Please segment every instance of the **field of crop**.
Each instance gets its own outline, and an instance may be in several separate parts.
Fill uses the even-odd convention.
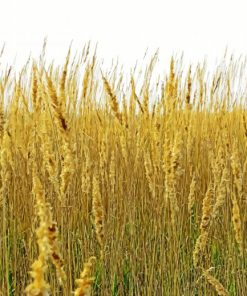
[[[171,58],[167,76],[154,79],[152,74],[158,58],[156,53],[140,76],[134,68],[130,76],[113,65],[111,69],[101,69],[96,54],[89,55],[90,49],[85,47],[81,55],[73,59],[69,51],[64,63],[60,67],[45,64],[45,46],[39,59],[27,62],[19,74],[12,67],[0,73],[0,249],[0,296],[20,295],[39,296],[52,295],[153,296],[166,296],[247,295],[247,115],[246,60],[233,58],[223,61],[209,76],[204,63],[184,68],[181,58]]]

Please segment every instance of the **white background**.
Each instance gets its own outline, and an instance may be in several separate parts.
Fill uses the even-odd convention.
[[[16,66],[23,64],[31,53],[33,57],[38,57],[41,51],[44,37],[48,38],[47,54],[50,59],[55,59],[58,63],[63,61],[71,41],[73,40],[73,49],[81,52],[83,45],[90,40],[94,43],[98,42],[98,55],[107,61],[117,57],[126,66],[133,66],[135,61],[142,58],[147,47],[151,53],[159,48],[160,63],[166,63],[172,54],[179,54],[183,51],[186,59],[190,62],[195,63],[207,56],[212,64],[216,58],[222,58],[227,45],[228,51],[237,55],[247,53],[247,1],[235,0],[236,1],[210,0],[205,1],[197,0],[157,0],[147,1],[127,0],[123,1],[117,0],[72,0],[68,1],[62,0],[10,0],[6,1],[0,0],[0,47],[5,42],[6,46],[3,60],[9,64],[15,62]]]

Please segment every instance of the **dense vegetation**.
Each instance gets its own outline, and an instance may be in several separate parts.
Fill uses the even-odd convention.
[[[226,60],[208,77],[205,63],[184,70],[181,60],[172,58],[167,76],[154,81],[152,74],[157,58],[156,53],[140,77],[134,68],[129,76],[114,66],[108,72],[100,68],[96,55],[90,55],[87,46],[81,55],[73,60],[69,53],[63,66],[46,65],[44,50],[38,61],[29,61],[18,75],[11,68],[3,71],[0,77],[0,143],[1,149],[0,168],[1,182],[0,211],[0,294],[5,295],[33,295],[70,295],[73,290],[76,295],[202,295],[247,295],[247,129],[245,64],[244,60]]]

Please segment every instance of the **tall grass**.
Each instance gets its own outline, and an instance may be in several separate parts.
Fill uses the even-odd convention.
[[[101,69],[95,53],[92,57],[86,47],[81,55],[72,59],[70,50],[62,67],[46,64],[44,49],[39,61],[28,62],[19,74],[7,69],[0,74],[0,143],[1,147],[0,168],[1,179],[0,212],[0,295],[71,295],[72,290],[77,295],[203,295],[247,295],[247,189],[247,149],[246,104],[247,96],[244,60],[225,59],[209,76],[205,64],[193,65],[184,70],[181,60],[172,58],[166,76],[155,81],[153,74],[155,65],[158,61],[156,53],[140,76],[134,68],[130,75],[114,66],[108,71]]]

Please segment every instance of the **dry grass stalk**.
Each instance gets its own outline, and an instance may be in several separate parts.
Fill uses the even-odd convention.
[[[110,98],[110,104],[113,112],[115,116],[118,120],[121,125],[123,124],[122,114],[120,113],[119,106],[116,95],[114,94],[108,81],[104,76],[102,76],[104,84],[104,87],[106,91]]]
[[[90,257],[87,263],[84,264],[84,268],[82,272],[81,273],[80,278],[76,280],[77,288],[74,293],[75,296],[90,296],[91,294],[92,285],[95,279],[95,278],[90,276],[92,267],[92,263],[97,259],[94,257]]]
[[[63,114],[65,114],[66,104],[66,96],[65,92],[66,88],[66,81],[68,69],[69,60],[70,56],[71,49],[70,47],[66,58],[66,59],[64,67],[62,73],[62,75],[59,81],[59,107]]]
[[[164,155],[164,160],[163,167],[165,171],[165,181],[166,199],[169,200],[170,206],[171,215],[171,219],[172,225],[176,225],[176,216],[179,210],[178,202],[177,197],[177,190],[178,182],[182,172],[181,165],[181,136],[176,133],[174,141],[173,146],[171,146],[169,138],[165,139],[164,150],[165,150]]]
[[[169,114],[175,109],[177,94],[178,82],[178,78],[176,78],[175,71],[175,61],[173,57],[172,56],[170,63],[170,73],[169,77],[166,82],[165,89],[165,100],[166,98],[165,106],[167,114]]]
[[[193,207],[195,202],[196,186],[196,177],[194,173],[192,179],[190,186],[190,189],[188,199],[188,211],[191,215]]]
[[[131,92],[132,90],[131,97],[131,105],[130,103],[131,111],[130,109],[131,114],[134,114],[135,112],[135,103],[136,101],[138,105],[141,112],[144,113],[144,109],[136,93],[134,78],[132,76],[131,78]]]
[[[61,286],[66,280],[66,275],[64,269],[64,261],[58,247],[58,231],[56,222],[53,221],[49,226],[48,229],[48,241],[50,249],[50,256],[51,260],[54,265],[56,269],[57,277]]]
[[[232,197],[232,220],[233,226],[235,233],[235,237],[237,244],[238,244],[241,257],[243,257],[244,251],[243,243],[242,226],[240,214],[240,211],[237,199],[235,194],[233,192]]]
[[[40,135],[41,145],[41,149],[43,157],[43,159],[44,169],[48,172],[49,178],[54,187],[55,191],[59,197],[60,193],[60,192],[58,180],[58,162],[53,152],[53,146],[50,138],[47,132],[49,129],[48,121],[46,117],[43,117],[42,124],[39,135]]]
[[[213,183],[211,182],[209,186],[205,196],[203,200],[202,217],[200,227],[200,234],[196,242],[193,254],[193,263],[195,267],[197,267],[199,262],[200,255],[204,252],[208,239],[211,222],[212,215],[214,202],[214,198]]]
[[[37,214],[40,220],[38,229],[36,231],[38,247],[39,247],[39,254],[38,258],[32,265],[32,270],[30,274],[33,279],[33,282],[27,286],[25,291],[28,296],[45,296],[49,295],[49,285],[45,279],[45,275],[47,268],[47,261],[49,257],[50,251],[48,240],[48,231],[49,223],[47,220],[47,214],[50,210],[46,203],[41,183],[38,177],[35,174],[33,177],[33,194],[35,195],[37,207]]]
[[[74,164],[73,157],[69,142],[64,138],[62,147],[63,155],[63,159],[62,168],[60,176],[61,180],[61,185],[60,189],[61,195],[61,200],[63,200],[66,193],[68,189],[69,183],[71,179],[74,172]]]
[[[82,191],[84,194],[88,194],[90,193],[91,183],[91,174],[92,164],[90,159],[90,155],[89,151],[86,151],[85,154],[85,164],[82,169],[82,182],[81,187]]]
[[[233,173],[234,179],[234,188],[237,194],[236,196],[235,192],[234,191],[231,195],[232,201],[232,220],[233,226],[235,233],[235,237],[237,244],[238,244],[241,257],[243,257],[244,248],[243,247],[243,241],[241,219],[239,206],[237,197],[237,195],[240,201],[241,201],[243,196],[242,181],[243,175],[241,170],[241,166],[240,162],[236,143],[234,143],[233,151],[231,159],[231,165]]]
[[[208,270],[204,270],[203,273],[203,275],[211,285],[212,285],[219,296],[229,296],[229,293],[228,292],[224,287],[216,278],[211,275],[210,274]]]
[[[186,100],[186,108],[190,110],[192,105],[191,104],[191,90],[192,86],[191,73],[191,67],[190,65],[187,77],[187,85]]]
[[[227,195],[229,188],[228,189],[230,179],[229,172],[227,167],[224,167],[219,185],[216,196],[216,201],[213,210],[213,217],[215,218],[218,214],[220,208],[225,204]]]
[[[127,144],[127,140],[123,132],[122,134],[121,132],[120,139],[121,150],[124,162],[127,166],[128,163],[128,155]]]
[[[111,187],[111,191],[113,195],[114,196],[116,181],[116,163],[115,154],[114,150],[112,150],[110,162],[109,175]]]
[[[4,115],[5,117],[4,112],[3,106],[1,103],[0,105],[0,145],[2,145],[2,141],[4,132],[4,126],[5,122]]]
[[[52,218],[52,209],[49,203],[45,202],[45,194],[40,180],[37,174],[37,168],[34,168],[33,173],[33,194],[35,194],[38,211],[38,216],[40,220],[40,226],[37,231],[38,242],[39,248],[39,256],[37,260],[32,267],[33,271],[31,274],[34,279],[33,283],[28,286],[26,291],[28,292],[30,296],[40,294],[30,294],[34,292],[37,287],[41,287],[41,283],[44,284],[44,273],[46,269],[48,257],[49,259],[50,257],[56,269],[58,278],[61,284],[66,280],[66,276],[63,267],[63,260],[61,256],[59,251],[57,238],[58,234],[57,228],[55,223]]]
[[[49,76],[50,75],[46,74],[47,88],[48,93],[51,101],[51,104],[54,116],[54,119],[56,123],[56,125],[61,134],[65,136],[67,133],[68,125],[64,112],[61,107],[61,104],[57,95],[57,93],[52,80]]]
[[[231,158],[231,165],[234,178],[234,184],[237,191],[238,196],[240,200],[242,199],[243,191],[242,185],[243,179],[243,175],[241,167],[241,165],[238,152],[238,146],[236,142],[235,141],[233,148],[233,152]]]
[[[146,177],[148,182],[149,190],[151,194],[152,197],[155,198],[155,186],[153,178],[154,177],[153,173],[153,169],[149,153],[145,153],[144,156],[144,162]]]
[[[93,180],[93,190],[92,194],[93,198],[92,203],[92,208],[95,221],[95,226],[96,236],[101,249],[101,258],[103,258],[104,254],[104,213],[102,201],[99,184],[97,179],[94,175]]]
[[[32,99],[33,107],[35,114],[38,112],[40,105],[39,107],[38,96],[38,85],[37,68],[35,64],[33,66],[33,71],[32,69],[33,74],[32,79]]]
[[[60,194],[59,196],[60,200],[63,200],[68,188],[69,182],[74,170],[72,153],[69,142],[68,131],[68,125],[66,117],[64,112],[61,107],[61,103],[59,102],[57,94],[52,82],[51,78],[47,75],[46,76],[48,88],[48,93],[51,100],[52,105],[54,113],[54,117],[56,125],[60,134],[62,142],[62,167],[60,177],[61,179]]]

